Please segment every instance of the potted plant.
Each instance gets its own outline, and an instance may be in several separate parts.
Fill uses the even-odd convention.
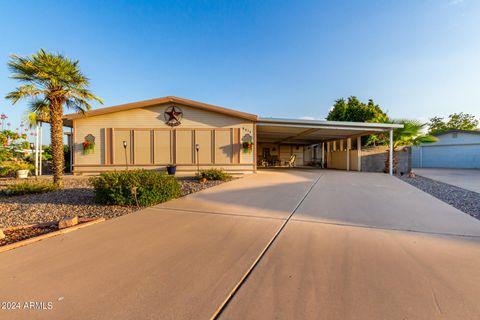
[[[27,178],[32,166],[30,164],[26,163],[18,163],[16,164],[15,165],[16,177],[20,179],[24,179]]]
[[[171,164],[167,165],[167,171],[169,175],[175,175],[176,171],[176,165],[174,164]]]
[[[246,153],[248,153],[252,152],[253,145],[252,141],[244,141],[242,144],[243,151]]]
[[[83,143],[83,152],[86,156],[87,155],[94,152],[95,146],[95,138],[92,134],[88,134],[85,138],[85,139]]]

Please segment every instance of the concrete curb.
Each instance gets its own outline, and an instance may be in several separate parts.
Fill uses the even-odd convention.
[[[64,234],[86,227],[105,221],[105,218],[100,218],[92,220],[67,228],[62,229],[52,232],[20,241],[0,247],[0,253],[14,249],[20,247],[39,241],[60,235]],[[43,223],[41,224],[32,225],[10,228],[12,229],[16,229],[32,227],[37,226],[48,225],[52,223]]]

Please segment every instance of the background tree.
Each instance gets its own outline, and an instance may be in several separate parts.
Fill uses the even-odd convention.
[[[78,60],[72,60],[58,53],[49,53],[41,49],[37,53],[26,57],[12,55],[8,64],[9,69],[12,73],[11,78],[19,81],[24,84],[5,96],[14,104],[23,99],[30,99],[33,106],[37,102],[43,106],[47,106],[50,120],[52,155],[53,159],[54,182],[57,186],[61,186],[64,167],[63,124],[62,118],[64,105],[78,112],[84,112],[92,108],[88,101],[94,100],[103,103],[101,99],[88,90],[89,80],[79,69]]]
[[[336,100],[334,105],[327,117],[327,120],[332,121],[364,122],[388,123],[390,121],[387,114],[381,109],[379,105],[374,103],[370,98],[366,104],[357,99],[355,96],[350,96],[346,102],[343,98]],[[370,135],[366,137],[362,137],[362,145],[375,145],[383,143],[382,135]]]
[[[376,118],[386,117],[386,113],[381,109],[379,105],[374,103],[371,98],[366,104],[357,99],[355,96],[350,96],[346,102],[343,98],[336,100],[334,105],[332,109],[327,116],[327,120],[332,121],[366,122],[369,122]]]
[[[443,117],[434,117],[430,119],[428,126],[428,130],[429,134],[438,134],[446,131],[455,129],[460,130],[476,130],[480,122],[472,115],[461,112],[449,115],[448,121],[444,121]]]

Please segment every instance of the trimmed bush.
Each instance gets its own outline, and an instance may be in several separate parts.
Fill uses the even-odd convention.
[[[132,171],[119,171],[103,173],[98,177],[95,177],[90,180],[94,188],[95,194],[95,199],[98,203],[114,205],[131,205],[148,206],[160,203],[176,198],[180,195],[181,187],[175,177],[166,175],[164,172],[160,172],[140,170]]]
[[[0,164],[0,176],[15,176],[15,172],[19,170],[28,170],[30,171],[34,169],[34,165],[24,162],[6,161]]]
[[[209,169],[201,170],[199,174],[197,174],[197,178],[202,179],[204,178],[208,180],[219,180],[224,181],[231,180],[232,176],[226,172],[220,169],[213,168]]]
[[[5,189],[1,192],[6,195],[11,196],[30,194],[43,193],[53,191],[58,189],[58,187],[51,183],[38,183],[24,182],[10,185]]]

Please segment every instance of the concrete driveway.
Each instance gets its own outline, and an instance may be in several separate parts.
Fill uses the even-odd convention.
[[[448,169],[426,168],[419,168],[414,170],[418,175],[435,180],[459,187],[464,189],[480,193],[480,169]]]
[[[480,294],[480,222],[397,179],[383,174],[350,173],[338,171],[273,171],[269,170],[120,218],[11,251],[0,254],[0,301],[53,301],[53,310],[0,310],[0,319],[209,319],[214,315],[223,319],[476,319],[480,313],[480,307],[477,302]]]

